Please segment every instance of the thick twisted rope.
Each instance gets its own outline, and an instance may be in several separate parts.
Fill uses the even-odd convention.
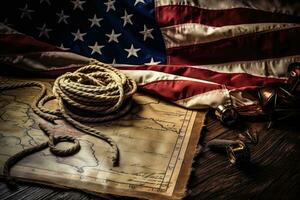
[[[73,72],[69,72],[57,78],[54,83],[53,90],[54,95],[47,95],[47,89],[42,83],[33,81],[5,84],[0,86],[0,90],[4,90],[25,87],[39,87],[41,90],[40,94],[35,98],[32,108],[35,113],[44,119],[53,123],[58,119],[63,118],[76,128],[86,133],[102,139],[112,147],[114,154],[112,158],[113,166],[117,166],[119,161],[119,150],[117,144],[108,136],[98,130],[86,125],[81,122],[101,122],[111,120],[119,117],[128,112],[131,106],[131,98],[137,87],[135,82],[116,69],[108,65],[93,60],[92,63]],[[21,159],[30,154],[41,150],[49,146],[51,151],[56,155],[61,155],[65,153],[59,152],[54,153],[53,146],[54,142],[69,141],[76,141],[73,137],[65,136],[69,138],[57,137],[57,138],[50,134],[48,130],[44,126],[39,126],[49,137],[49,141],[28,149],[22,151],[9,158],[4,165],[3,174],[9,177],[10,175],[9,171],[12,166]],[[57,110],[50,110],[44,107],[44,104],[53,99],[58,99],[59,106]],[[74,146],[74,149],[68,149],[67,155],[72,155],[78,151]]]
[[[48,136],[49,140],[45,142],[29,148],[25,149],[22,151],[17,153],[9,158],[5,163],[3,169],[3,175],[5,175],[7,179],[7,181],[10,185],[14,185],[14,182],[10,174],[10,170],[13,165],[14,165],[23,158],[27,156],[40,151],[48,147],[53,154],[57,156],[68,156],[72,155],[76,153],[80,150],[80,145],[79,140],[71,136],[66,135],[62,136],[56,136],[52,133],[50,131],[47,127],[41,124],[39,124],[39,126],[47,136]],[[56,145],[61,142],[71,142],[75,144],[66,149],[60,149],[56,147]]]

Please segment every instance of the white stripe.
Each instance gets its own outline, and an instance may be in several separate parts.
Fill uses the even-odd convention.
[[[230,38],[247,34],[262,32],[272,31],[286,29],[293,27],[300,27],[300,24],[286,23],[276,23],[246,24],[234,25],[219,27],[214,27],[200,24],[192,23],[183,24],[161,28],[161,31],[165,42],[166,48],[170,48],[190,45],[207,43],[227,38]]]
[[[181,106],[191,109],[204,109],[209,107],[216,108],[218,105],[223,104],[230,102],[230,96],[228,90],[224,89],[218,89],[210,91],[200,94],[184,99],[183,99],[173,102]]]
[[[287,73],[288,65],[291,63],[296,62],[300,62],[300,55],[295,55],[297,56],[293,56],[278,58],[266,59],[262,60],[248,61],[241,61],[233,62],[218,64],[207,65],[197,66],[190,66],[196,68],[212,70],[213,71],[223,73],[245,73],[250,74],[255,76],[266,77],[266,76],[274,78],[285,78],[287,77]]]
[[[58,52],[53,51],[49,52],[38,52],[30,53],[19,55],[0,55],[0,63],[2,63],[27,70],[34,71],[39,71],[43,70],[44,71],[58,69],[62,69],[72,67],[79,67],[85,65],[86,65],[90,62],[90,58],[85,57],[74,53],[68,52]]]
[[[286,0],[246,0],[248,1],[242,0],[188,0],[156,0],[155,5],[156,7],[160,6],[177,5],[185,5],[199,7],[205,9],[214,10],[218,10],[238,8],[249,8],[254,9],[271,12],[292,15],[300,16],[300,6],[299,1],[296,1],[288,2],[288,4]]]
[[[184,80],[197,82],[206,83],[204,84],[220,85],[220,84],[208,81],[197,79],[186,77],[170,74],[162,72],[155,71],[149,70],[120,70],[128,76],[135,80],[139,85],[143,85],[149,83],[157,81],[166,80]]]
[[[258,99],[254,99],[256,98],[252,96],[254,95],[248,94],[247,95],[247,91],[246,91],[232,90],[234,91],[230,91],[230,93],[232,104],[235,107],[240,107],[249,106],[255,104],[259,104]]]

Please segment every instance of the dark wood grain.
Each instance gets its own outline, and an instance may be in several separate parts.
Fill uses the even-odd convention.
[[[266,123],[259,123],[257,122],[247,123],[247,125],[259,131],[259,144],[250,146],[251,154],[251,163],[244,166],[234,166],[230,165],[224,153],[220,152],[212,152],[203,147],[201,152],[195,159],[193,172],[188,185],[189,193],[186,199],[231,199],[299,199],[300,189],[300,128],[298,117],[287,121],[276,123],[274,127],[266,131]],[[111,196],[100,197],[78,191],[54,188],[38,185],[20,183],[17,189],[12,190],[7,188],[4,182],[0,182],[0,199],[30,200],[39,199],[79,199],[83,200],[92,199],[133,199],[131,198]],[[237,139],[240,130],[224,128],[211,114],[207,119],[207,125],[203,132],[203,136],[199,143],[202,147],[209,141],[214,138]]]

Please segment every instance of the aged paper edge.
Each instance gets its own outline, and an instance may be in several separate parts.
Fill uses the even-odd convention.
[[[201,112],[197,112],[196,118],[194,122],[195,124],[193,125],[192,132],[186,152],[179,176],[178,177],[177,183],[175,187],[174,192],[172,196],[172,199],[181,199],[185,197],[187,192],[187,185],[192,171],[192,167],[194,159],[197,156],[198,152],[198,143],[200,138],[202,134],[202,131],[206,117],[207,111],[203,111]]]

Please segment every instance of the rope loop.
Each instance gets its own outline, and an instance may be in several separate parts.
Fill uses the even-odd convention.
[[[41,124],[39,124],[40,129],[47,135],[49,139],[48,142],[49,150],[55,155],[63,157],[72,155],[76,153],[80,150],[80,145],[79,140],[72,136],[65,135],[61,136],[56,136],[52,133],[50,131],[45,125]],[[63,149],[61,149],[57,148],[57,144],[63,142],[69,142],[74,144],[70,147]]]
[[[52,133],[50,131],[45,125],[39,124],[39,126],[44,133],[48,136],[48,141],[42,143],[32,147],[23,150],[17,153],[10,157],[9,158],[5,163],[3,167],[3,174],[7,179],[7,183],[10,185],[14,185],[14,181],[13,179],[10,175],[10,170],[13,165],[14,165],[23,158],[27,156],[40,151],[48,147],[53,154],[57,156],[68,156],[76,154],[80,149],[80,145],[79,140],[71,136],[56,136]],[[74,143],[74,145],[68,148],[64,149],[60,149],[56,148],[56,144],[57,144],[61,142],[70,142]]]

